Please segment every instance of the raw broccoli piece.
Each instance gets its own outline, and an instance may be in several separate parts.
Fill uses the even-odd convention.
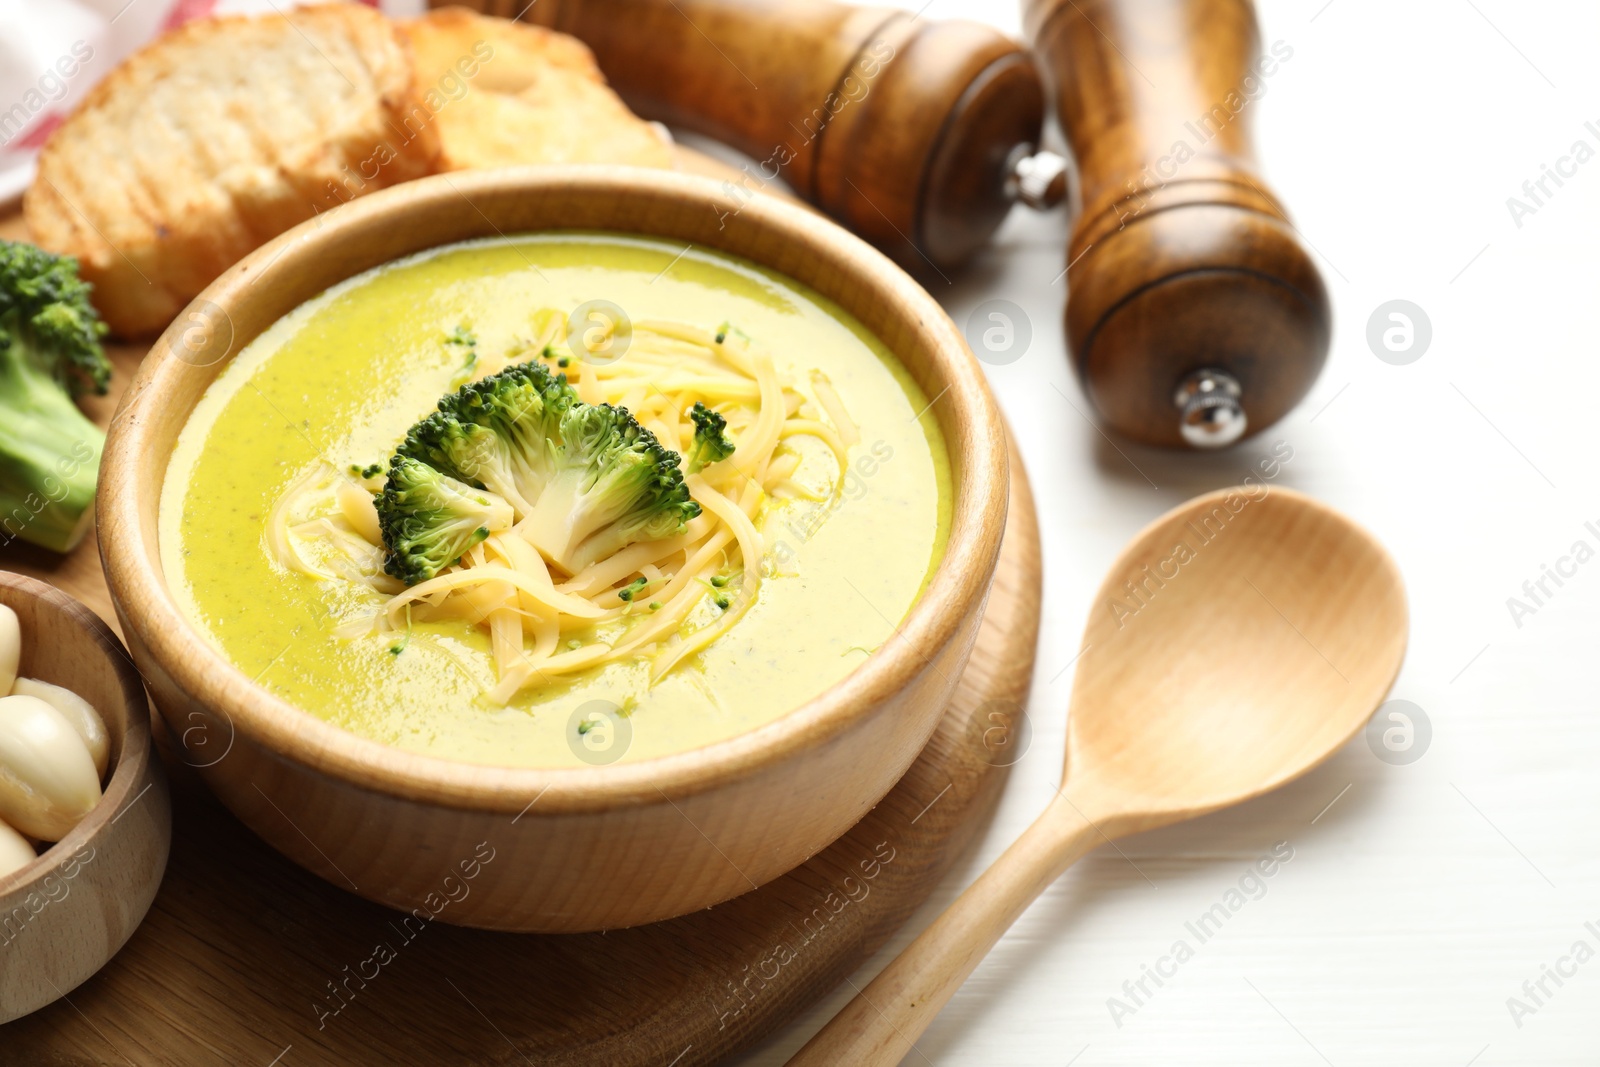
[[[75,259],[56,256],[25,243],[0,241],[0,545],[21,538],[60,553],[72,550],[92,526],[94,497],[105,434],[75,407],[73,398],[84,393],[105,394],[112,372],[99,341],[107,330],[88,301],[91,287],[79,278]]]
[[[697,400],[690,412],[690,417],[695,426],[693,444],[687,457],[689,473],[694,473],[731,455],[735,449],[735,443],[726,435],[726,419],[721,415]]]
[[[471,547],[494,534],[511,528],[514,510],[504,499],[443,474],[426,463],[402,455],[393,458],[385,487],[375,501],[386,549],[385,572],[411,585],[432,578],[461,558]]]

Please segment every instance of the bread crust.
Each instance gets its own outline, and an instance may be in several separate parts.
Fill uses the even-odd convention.
[[[328,4],[261,16],[228,16],[193,21],[147,45],[98,84],[50,137],[39,158],[37,179],[24,198],[24,214],[34,240],[45,249],[78,257],[83,276],[95,285],[95,303],[115,335],[134,338],[159,332],[207,284],[247,253],[292,226],[359,195],[428,174],[439,168],[440,138],[422,99],[407,37],[380,14],[360,5]]]
[[[436,119],[442,144],[440,169],[455,170],[538,163],[609,163],[668,168],[675,166],[671,143],[657,127],[636,117],[607,84],[589,48],[575,38],[534,25],[481,15],[462,7],[446,7],[401,24],[411,43],[419,78],[438,105]]]

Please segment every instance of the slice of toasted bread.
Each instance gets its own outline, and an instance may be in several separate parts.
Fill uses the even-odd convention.
[[[406,40],[386,18],[360,5],[330,4],[257,17],[226,17],[193,21],[155,41],[110,73],[53,134],[40,155],[37,178],[23,204],[33,239],[49,250],[79,257],[83,275],[95,285],[95,303],[115,334],[130,337],[159,332],[198,291],[249,251],[314,214],[365,193],[433,172],[439,161],[438,131],[422,98]]]
[[[575,37],[523,22],[483,15],[464,6],[439,7],[421,16],[399,22],[410,42],[419,79],[425,88],[439,87],[447,72],[453,70],[474,89],[515,96],[536,82],[545,68],[557,69],[603,85],[604,79],[590,49]]]
[[[435,118],[442,144],[441,169],[453,170],[534,163],[613,163],[672,168],[675,162],[671,144],[657,128],[636,117],[607,85],[589,49],[577,39],[539,27],[450,6],[402,24],[411,43],[421,87]]]

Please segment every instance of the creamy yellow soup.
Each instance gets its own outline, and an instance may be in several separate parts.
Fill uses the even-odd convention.
[[[608,234],[553,233],[450,246],[377,269],[340,285],[292,312],[243,349],[207,392],[182,433],[169,465],[161,500],[160,541],[166,575],[188,617],[243,673],[287,701],[352,733],[407,750],[476,763],[529,767],[582,766],[643,759],[688,750],[747,731],[784,714],[841,679],[891,636],[921,593],[944,547],[950,512],[949,461],[928,400],[880,341],[840,308],[789,278],[709,250]],[[757,601],[729,632],[652,684],[646,661],[615,662],[524,691],[505,707],[485,701],[495,679],[488,633],[462,620],[416,623],[400,641],[392,631],[345,637],[340,627],[369,607],[350,587],[285,568],[267,545],[267,516],[289,488],[318,467],[341,471],[388,458],[408,429],[460,381],[461,348],[442,339],[467,326],[483,351],[506,349],[527,332],[534,308],[573,308],[598,298],[623,307],[633,319],[669,319],[711,329],[730,322],[771,355],[780,373],[804,393],[814,369],[824,372],[861,431],[842,476],[832,452],[806,439],[790,439],[803,458],[794,480],[823,489],[842,481],[842,491],[823,500],[767,498],[754,516],[767,553]]]

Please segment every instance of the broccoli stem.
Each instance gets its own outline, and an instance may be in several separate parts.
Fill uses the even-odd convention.
[[[53,376],[40,365],[49,361],[32,356],[11,315],[0,321],[0,336],[12,339],[0,354],[0,546],[19,538],[63,554],[77,546],[92,525],[94,496],[105,434],[82,413]]]

